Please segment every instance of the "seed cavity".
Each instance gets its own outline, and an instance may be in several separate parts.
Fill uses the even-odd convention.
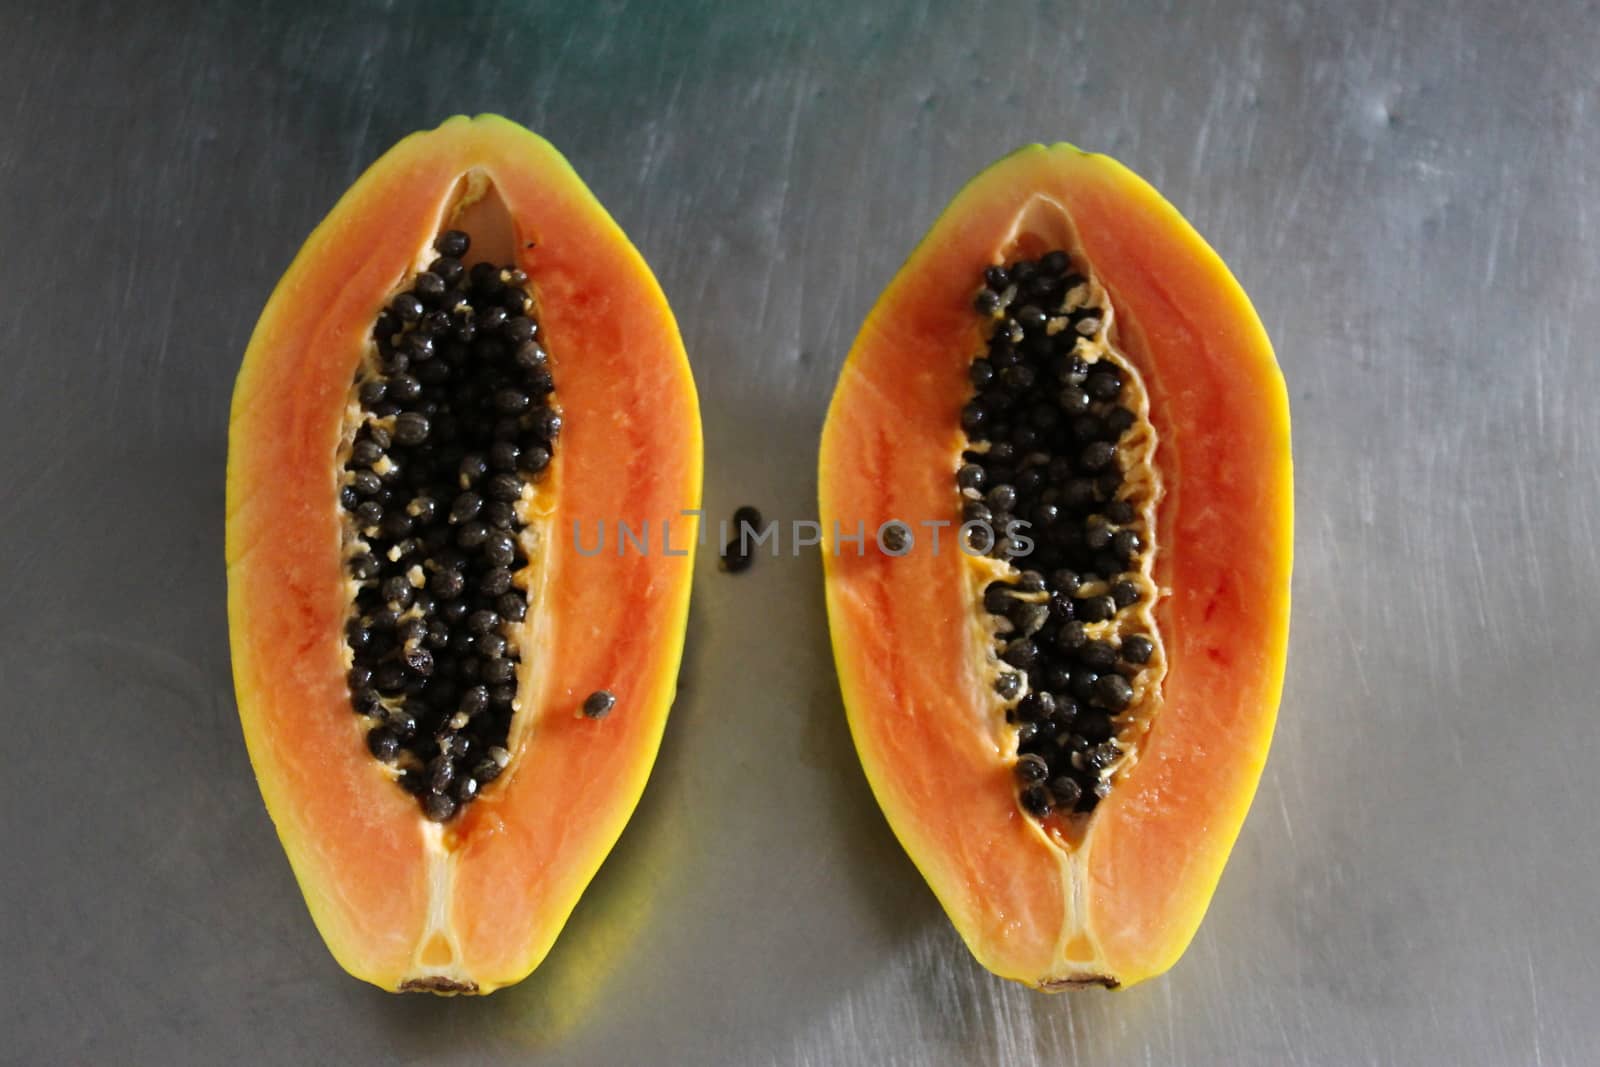
[[[525,273],[513,266],[464,262],[472,243],[467,233],[451,229],[436,237],[433,262],[377,314],[368,351],[352,385],[348,429],[340,463],[346,569],[354,591],[345,637],[350,653],[348,681],[352,709],[367,720],[366,746],[375,759],[394,768],[395,777],[431,820],[453,818],[503,772],[511,759],[507,741],[516,707],[520,657],[513,630],[527,615],[525,524],[519,510],[551,463],[562,420]]]
[[[1138,377],[1110,346],[1112,307],[1086,268],[1060,250],[985,269],[973,306],[986,322],[986,348],[967,367],[973,394],[959,418],[968,439],[954,477],[961,516],[990,530],[986,541],[969,538],[969,547],[987,557],[980,570],[990,578],[976,589],[993,643],[994,683],[1016,751],[1014,774],[1020,807],[1036,819],[1093,812],[1136,749],[1145,698],[1158,684],[1164,668],[1152,615],[1151,528],[1159,486],[1153,466],[1154,439]]]

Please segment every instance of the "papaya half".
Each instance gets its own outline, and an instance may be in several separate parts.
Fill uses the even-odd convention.
[[[523,978],[541,961],[634,809],[654,760],[676,684],[688,606],[702,469],[698,400],[674,317],[647,264],[566,162],[545,140],[498,116],[458,117],[402,141],[364,173],[310,237],[265,305],[238,373],[229,428],[226,542],[231,646],[240,721],[263,797],[319,931],[344,969],[387,990],[485,993]]]
[[[835,657],[853,740],[885,817],[981,965],[1047,992],[1087,985],[1122,988],[1169,969],[1195,934],[1258,784],[1276,717],[1285,665],[1292,544],[1292,475],[1287,391],[1266,334],[1247,297],[1215,252],[1155,189],[1113,160],[1065,145],[1027,147],[989,167],[959,193],[891,282],[866,320],[841,371],[822,437],[819,478],[828,610]]]

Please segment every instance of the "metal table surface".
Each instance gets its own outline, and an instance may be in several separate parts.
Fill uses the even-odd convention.
[[[1589,1064],[1600,1062],[1600,843],[1587,784],[1600,759],[1594,679],[1600,587],[1600,261],[1599,14],[1594,3],[808,4],[382,4],[90,5],[64,0],[0,10],[0,294],[0,532],[7,605],[0,619],[1,752],[8,785],[0,831],[0,1060],[12,1063],[406,1062],[776,1064]],[[1278,734],[1259,795],[1199,938],[1171,974],[1125,993],[1043,998],[975,966],[876,810],[851,748],[827,649],[818,558],[767,560],[736,579],[699,560],[683,688],[642,806],[546,963],[527,983],[483,1000],[391,997],[344,976],[315,933],[252,781],[230,691],[222,555],[225,430],[232,377],[257,312],[300,241],[361,169],[408,130],[481,109],[505,112],[551,137],[635,239],[675,305],[702,392],[709,513],[751,502],[784,520],[814,515],[816,438],[838,365],[874,297],[962,181],[1019,142],[1065,138],[1118,156],[1160,186],[1216,245],[1253,296],[1278,348],[1294,402],[1298,525],[1291,663]]]

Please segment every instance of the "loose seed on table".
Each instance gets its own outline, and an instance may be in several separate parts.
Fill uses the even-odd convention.
[[[762,514],[756,507],[746,505],[736,509],[729,524],[732,536],[722,550],[719,560],[719,567],[726,572],[737,574],[748,570],[754,562],[754,546],[751,542],[751,536],[759,534],[764,525]],[[746,534],[746,527],[752,534]]]

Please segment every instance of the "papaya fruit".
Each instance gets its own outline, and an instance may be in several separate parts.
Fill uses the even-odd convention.
[[[485,993],[523,978],[541,961],[634,809],[653,763],[673,697],[685,632],[702,472],[699,403],[674,317],[647,264],[563,158],[546,141],[501,117],[456,118],[403,140],[366,171],[310,236],[266,304],[239,369],[230,416],[226,536],[230,634],[238,709],[255,776],[314,920],[337,961],[353,975],[389,990]]]
[[[1169,969],[1195,934],[1256,789],[1273,730],[1285,667],[1292,546],[1292,474],[1287,393],[1270,342],[1249,300],[1215,252],[1158,192],[1115,161],[1062,144],[1024,148],[978,175],[949,205],[874,305],[842,368],[825,424],[818,467],[827,603],[835,660],[854,744],[885,817],[978,961],[996,974],[1048,992],[1084,986],[1125,987]]]

